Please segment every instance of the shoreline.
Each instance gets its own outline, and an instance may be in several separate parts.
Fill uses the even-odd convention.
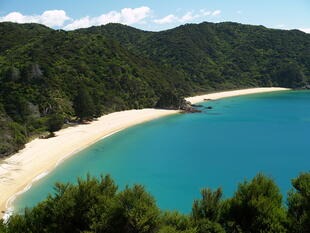
[[[55,133],[56,137],[45,139],[36,138],[25,145],[25,148],[9,157],[0,161],[0,188],[1,192],[0,199],[0,218],[7,218],[12,210],[12,203],[18,195],[28,190],[34,182],[46,175],[61,163],[78,152],[103,139],[126,128],[161,117],[179,113],[179,111],[175,110],[149,109],[143,109],[139,110],[129,110],[113,113],[100,117],[96,120],[88,124],[83,124],[66,128]]]
[[[214,100],[231,97],[244,95],[255,94],[270,92],[293,90],[289,88],[275,87],[266,87],[264,88],[253,88],[237,90],[229,91],[225,91],[207,94],[190,97],[186,98],[186,100],[192,102],[190,103],[194,104],[202,102]]]
[[[78,152],[107,137],[122,130],[138,124],[158,118],[178,113],[181,111],[175,110],[145,109],[139,110],[128,110],[119,112],[115,112],[101,117],[89,124],[84,124],[70,127],[56,132],[56,137],[45,139],[41,139],[37,138],[26,144],[24,149],[13,155],[0,161],[0,188],[1,192],[0,201],[0,218],[8,218],[12,210],[12,204],[16,197],[31,188],[32,184],[46,175],[61,163]],[[229,97],[252,94],[269,92],[291,90],[287,88],[269,88],[255,88],[220,92],[185,98],[193,104],[203,102],[207,99],[214,100]]]

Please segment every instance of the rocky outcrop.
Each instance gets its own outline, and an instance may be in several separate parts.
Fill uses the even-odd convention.
[[[184,99],[183,98],[181,105],[180,104],[180,109],[181,109],[183,113],[194,113],[203,112],[200,110],[195,108],[191,103],[192,102],[187,101]],[[198,106],[197,104],[196,106]]]
[[[310,84],[309,84],[307,85],[306,85],[298,89],[304,90],[310,90]],[[297,89],[299,88],[295,88]]]
[[[191,104],[191,106],[195,108],[199,108],[200,106],[200,108],[205,106],[201,105]]]

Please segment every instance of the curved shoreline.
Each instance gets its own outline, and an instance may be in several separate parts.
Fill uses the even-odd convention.
[[[26,144],[24,149],[8,158],[0,161],[0,188],[1,192],[0,199],[0,211],[6,211],[6,215],[0,212],[0,218],[9,216],[12,203],[17,196],[31,188],[32,184],[46,175],[57,166],[66,159],[98,141],[128,127],[161,117],[173,114],[180,113],[176,110],[144,109],[141,110],[130,110],[108,114],[101,117],[89,124],[75,126],[61,130],[56,133],[57,137],[46,139],[36,139]],[[233,91],[220,92],[192,97],[185,99],[193,103],[203,102],[206,99],[217,99],[242,95],[289,90],[286,88],[252,88]]]
[[[226,91],[213,93],[195,96],[186,98],[186,100],[191,102],[193,104],[206,101],[207,100],[215,100],[223,98],[238,96],[245,95],[263,93],[269,92],[284,91],[291,90],[290,88],[274,87],[267,87],[265,88],[253,88],[237,90],[230,91]]]
[[[42,174],[46,174],[52,170],[62,162],[73,155],[106,137],[126,128],[154,119],[165,116],[178,113],[180,111],[172,110],[150,109],[143,109],[139,110],[130,110],[112,113],[101,117],[89,124],[84,124],[71,127],[56,132],[56,137],[45,139],[36,139],[26,144],[24,149],[8,158],[1,161],[0,166],[0,188],[1,192],[0,199],[0,218],[7,217],[7,214],[1,212],[11,209],[11,204],[17,196],[29,189],[34,182],[38,180]]]

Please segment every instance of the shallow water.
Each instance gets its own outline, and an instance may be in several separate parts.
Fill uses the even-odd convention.
[[[262,172],[272,177],[279,186],[284,196],[291,187],[290,180],[299,174],[310,170],[309,136],[310,128],[310,91],[284,91],[235,97],[204,103],[203,106],[212,106],[213,110],[206,110],[198,114],[179,114],[151,121],[125,130],[115,134],[97,143],[64,162],[48,175],[34,184],[31,189],[17,198],[13,205],[17,211],[26,206],[32,206],[45,198],[49,192],[53,193],[53,185],[56,181],[65,182],[74,182],[78,176],[106,174],[111,174],[121,189],[127,184],[131,185],[137,183],[145,185],[147,190],[154,196],[162,209],[179,210],[185,213],[189,212],[194,199],[200,197],[199,190],[204,187],[216,188],[222,186],[226,198],[231,196],[236,189],[238,183],[246,179],[251,179],[257,172]]]

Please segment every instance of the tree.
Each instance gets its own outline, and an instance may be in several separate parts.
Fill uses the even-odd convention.
[[[288,87],[292,88],[301,87],[305,85],[305,77],[302,71],[296,63],[290,63],[286,64],[283,64],[279,71],[276,74],[276,79],[279,85],[284,87]]]
[[[185,215],[180,213],[176,211],[172,212],[168,211],[165,211],[162,215],[160,220],[162,227],[160,232],[164,232],[162,233],[169,232],[192,232],[196,233],[194,224],[191,223],[193,223],[189,215]]]
[[[163,92],[162,92],[158,101],[156,105],[157,108],[174,109],[179,109],[181,104],[182,100],[178,95],[171,91],[165,91]]]
[[[52,114],[54,115],[50,116],[47,122],[47,126],[48,130],[49,131],[51,136],[55,136],[54,133],[56,131],[60,130],[62,127],[64,123],[64,118],[59,114]]]
[[[220,188],[213,192],[210,188],[201,190],[202,200],[195,200],[192,209],[192,217],[194,222],[198,229],[197,233],[211,232],[214,233],[221,233],[225,232],[219,223],[220,218],[222,213],[222,200],[221,202],[222,194],[222,189]]]
[[[23,215],[15,215],[10,218],[7,228],[10,229],[9,233],[38,232],[62,232],[71,233],[89,231],[94,222],[99,223],[100,216],[107,216],[112,213],[116,205],[105,209],[101,208],[99,212],[94,213],[93,210],[98,209],[97,206],[99,202],[104,202],[107,206],[110,202],[110,200],[115,200],[116,186],[109,176],[102,177],[99,179],[88,175],[86,180],[78,179],[77,185],[56,183],[55,188],[55,192],[53,195],[49,195],[48,198],[31,209],[26,209]]]
[[[229,225],[230,231],[234,232],[238,232],[238,231],[255,233],[270,232],[278,233],[282,232],[286,232],[285,226],[286,222],[286,215],[285,210],[282,205],[282,196],[276,184],[269,178],[261,174],[258,174],[249,182],[240,183],[235,195],[229,200],[229,205],[227,215],[225,218]]]
[[[5,227],[3,223],[3,221],[1,218],[0,223],[0,232],[4,232],[3,233],[5,232]]]
[[[209,189],[202,189],[201,191],[202,199],[200,200],[195,200],[192,209],[192,216],[194,220],[205,219],[203,218],[213,221],[217,222],[219,219],[221,212],[221,205],[222,189],[220,188],[213,192],[212,190],[208,188]]]
[[[288,212],[283,205],[282,197],[277,186],[271,179],[261,174],[257,175],[249,182],[240,183],[237,190],[232,198],[222,201],[222,192],[220,188],[214,191],[207,189],[202,190],[202,199],[194,202],[191,215],[174,212],[163,212],[159,210],[153,197],[139,184],[132,187],[127,187],[119,193],[115,184],[109,176],[99,178],[88,176],[84,179],[79,178],[76,185],[56,183],[54,194],[30,209],[26,209],[23,214],[14,214],[5,225],[0,220],[0,232],[10,233],[39,232],[60,232],[73,233],[77,232],[132,233],[223,233],[227,232],[234,233],[280,233],[284,232],[309,233],[310,193],[310,173],[304,173],[292,181],[295,190],[290,191],[288,199]]]
[[[81,121],[87,120],[91,120],[94,117],[95,113],[95,108],[92,97],[90,96],[89,92],[86,87],[87,86],[81,85],[78,90],[77,96],[75,97],[74,102],[74,109],[77,116]]]
[[[292,180],[292,184],[295,190],[291,190],[288,194],[288,214],[290,222],[290,232],[302,233],[306,233],[310,232],[310,173],[301,173],[297,178]]]
[[[27,132],[25,128],[23,126],[16,122],[10,122],[9,126],[10,126],[12,133],[13,139],[14,137],[14,142],[19,149],[22,148],[27,141]]]
[[[159,217],[160,211],[156,205],[154,198],[148,193],[144,189],[142,185],[136,185],[131,188],[126,187],[126,189],[118,195],[119,204],[120,212],[119,218],[122,220],[122,224],[119,226],[114,226],[120,230],[117,232],[129,233],[150,233],[154,232],[158,228],[159,222]]]

